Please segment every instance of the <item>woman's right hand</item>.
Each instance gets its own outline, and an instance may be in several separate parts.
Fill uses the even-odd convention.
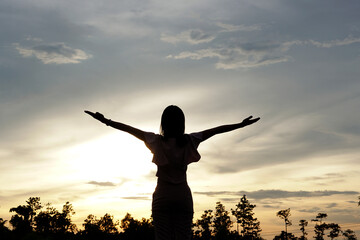
[[[260,119],[259,117],[254,119],[253,120],[253,116],[249,116],[249,117],[244,119],[242,122],[243,125],[245,126],[250,125],[256,122]]]

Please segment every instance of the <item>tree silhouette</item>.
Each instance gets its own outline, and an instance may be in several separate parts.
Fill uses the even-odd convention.
[[[339,235],[341,231],[341,229],[339,225],[335,223],[331,223],[327,225],[328,229],[332,229],[331,230],[328,236],[329,237],[332,239],[333,239],[339,236]]]
[[[33,230],[34,222],[34,216],[36,215],[37,211],[41,209],[42,208],[39,197],[31,197],[26,201],[27,205],[19,205],[18,207],[10,209],[10,212],[15,212],[16,214],[11,217],[10,223],[13,227],[15,231],[21,232],[23,233],[30,232]]]
[[[85,219],[83,224],[84,230],[82,231],[82,235],[86,236],[90,239],[91,237],[89,236],[94,236],[94,238],[96,238],[95,236],[99,236],[102,232],[98,223],[98,221],[94,215],[90,214],[91,215],[88,215],[86,219]]]
[[[320,224],[316,224],[314,228],[315,236],[314,238],[317,240],[322,240],[324,239],[325,231],[328,227],[326,223],[322,223]]]
[[[273,240],[285,240],[287,239],[292,240],[296,240],[298,239],[294,234],[290,233],[286,233],[285,231],[281,231],[281,234],[280,234],[276,236],[275,236]]]
[[[2,219],[4,218],[0,218],[0,238],[3,239],[10,239],[10,233],[11,233],[10,231],[5,225],[7,221],[5,220]]]
[[[317,223],[316,224],[314,228],[315,236],[314,238],[318,240],[322,240],[324,239],[325,231],[326,230],[328,229],[328,225],[327,224],[322,222],[323,220],[323,219],[327,218],[328,215],[325,213],[318,213],[318,214],[315,219],[310,220]]]
[[[9,230],[5,225],[7,221],[5,220],[2,219],[4,218],[0,218],[0,232],[8,231]]]
[[[211,226],[212,228],[212,221],[213,217],[212,210],[205,210],[200,219],[196,221],[195,225],[198,229],[199,230],[195,231],[195,235],[196,239],[207,240],[211,239],[212,234],[213,232]]]
[[[54,228],[56,228],[56,222],[55,217],[58,213],[58,212],[53,206],[52,208],[49,202],[47,205],[46,203],[46,209],[45,211],[41,211],[35,218],[36,228],[35,226],[36,231],[45,233],[56,232]]]
[[[114,220],[113,216],[107,213],[102,217],[101,217],[99,221],[98,220],[98,224],[99,226],[101,231],[107,233],[111,234],[115,234],[119,232],[117,228],[118,224],[119,226],[119,221],[114,221]]]
[[[6,228],[7,229],[6,227],[5,226],[6,220],[3,220],[3,218],[0,218],[0,230],[1,230]]]
[[[123,229],[122,235],[124,239],[134,240],[141,239],[147,239],[149,240],[154,239],[154,230],[152,222],[152,220],[143,218],[142,219],[141,221],[134,219],[128,212],[123,219],[121,221],[121,225],[122,231]]]
[[[215,239],[223,240],[228,239],[231,234],[230,231],[231,225],[232,227],[232,222],[229,215],[229,212],[225,210],[225,206],[220,202],[218,202],[217,201],[214,215],[213,224],[214,229]]]
[[[30,221],[33,223],[34,218],[38,210],[39,210],[43,207],[42,206],[40,202],[40,197],[30,197],[26,203],[27,203],[29,208],[31,209],[30,214]]]
[[[327,218],[328,215],[325,213],[318,213],[318,214],[315,219],[310,220],[314,222],[319,222],[320,226],[322,224],[322,220],[326,218]]]
[[[342,233],[345,238],[346,236],[346,239],[351,240],[355,240],[357,239],[354,231],[350,229],[346,229],[348,230],[343,231],[343,233]]]
[[[84,222],[83,227],[84,225],[84,231],[82,231],[82,235],[87,239],[91,240],[100,239],[115,239],[119,232],[117,228],[118,224],[119,226],[119,221],[114,221],[113,216],[109,215],[111,214],[106,213],[104,216],[99,219],[98,219],[93,215],[92,214],[88,215]]]
[[[67,201],[63,206],[62,212],[60,212],[49,203],[46,206],[46,210],[41,212],[34,218],[35,222],[35,230],[38,232],[47,233],[51,233],[64,234],[68,232],[74,232],[76,229],[76,225],[71,222],[71,216],[75,214],[72,205]]]
[[[232,215],[236,216],[237,222],[238,225],[239,223],[242,228],[241,233],[242,238],[254,239],[258,238],[260,235],[259,233],[261,232],[260,223],[257,219],[253,217],[254,214],[253,209],[257,206],[250,203],[246,198],[246,195],[243,195],[239,202],[236,206],[235,210],[231,209],[232,211]]]
[[[287,227],[292,225],[292,223],[289,219],[290,215],[291,217],[290,208],[287,209],[278,211],[276,215],[282,219],[284,219],[285,225],[285,239],[288,239],[287,235],[288,235]]]
[[[119,232],[117,228],[119,224],[118,220],[114,222],[113,216],[112,216],[107,213],[104,216],[99,219],[95,218],[97,217],[91,214],[84,220],[84,224],[83,225],[85,229],[85,232],[88,233],[92,234],[102,232],[102,233],[111,234],[117,233]]]
[[[302,236],[299,238],[302,240],[306,240],[307,238],[306,239],[307,232],[306,234],[305,228],[308,224],[308,221],[301,219],[303,220],[298,221],[300,222],[299,225],[300,226],[302,227],[300,229],[302,233]]]

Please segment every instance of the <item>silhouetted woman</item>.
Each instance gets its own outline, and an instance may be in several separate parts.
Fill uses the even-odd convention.
[[[188,164],[199,161],[200,155],[197,150],[200,143],[217,134],[231,131],[254,123],[261,118],[252,119],[251,116],[236,124],[224,125],[199,132],[189,134],[185,134],[185,117],[181,109],[177,106],[171,105],[166,108],[163,113],[161,119],[161,129],[159,134],[144,131],[125,124],[107,119],[100,113],[85,112],[105,124],[112,127],[131,134],[143,141],[153,154],[153,161],[157,166],[157,171],[156,175],[158,179],[156,188],[153,194],[152,210],[152,214],[155,231],[156,240],[187,240],[191,239],[192,231],[191,231],[193,215],[193,203],[191,191],[187,183],[186,173]]]

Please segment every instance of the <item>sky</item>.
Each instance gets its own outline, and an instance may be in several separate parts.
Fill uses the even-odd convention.
[[[289,230],[299,235],[298,221],[302,219],[311,220],[320,212],[328,213],[327,222],[336,222],[345,229],[352,228],[360,236],[358,197],[360,193],[360,80],[360,1],[310,0],[200,0],[196,1],[148,0],[101,1],[89,0],[68,1],[58,0],[1,0],[0,8],[0,217],[10,220],[9,208],[24,204],[29,197],[40,197],[43,203],[50,202],[59,209],[67,201],[73,204],[76,214],[72,219],[80,226],[89,213],[100,217],[108,213],[121,220],[128,211],[136,218],[150,217],[152,193],[156,185],[156,167],[151,161],[151,153],[142,142],[127,134],[108,127],[85,115],[83,110],[98,111],[113,120],[132,125],[145,131],[158,132],[161,113],[166,106],[174,104],[182,108],[186,116],[186,132],[191,133],[224,124],[240,122],[248,116],[261,117],[260,122],[242,129],[213,137],[200,145],[201,161],[188,166],[188,181],[193,193],[196,220],[206,209],[214,209],[217,201],[221,201],[229,212],[244,194],[256,207],[254,211],[261,224],[264,238],[271,239],[283,229],[283,221],[275,215],[277,211],[290,208],[293,224]],[[309,233],[313,228],[313,223],[309,223]]]

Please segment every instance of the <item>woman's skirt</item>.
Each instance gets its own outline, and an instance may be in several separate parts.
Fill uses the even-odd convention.
[[[156,240],[190,240],[192,235],[193,204],[191,191],[186,181],[177,185],[159,180],[153,196],[152,209],[152,214],[155,230]]]

